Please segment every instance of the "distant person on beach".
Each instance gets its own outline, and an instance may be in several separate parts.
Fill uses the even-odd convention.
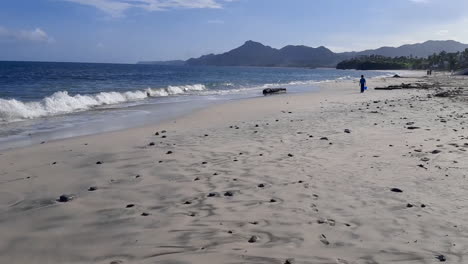
[[[364,75],[361,75],[360,84],[361,89],[361,93],[364,93],[366,84],[366,78],[365,80]]]

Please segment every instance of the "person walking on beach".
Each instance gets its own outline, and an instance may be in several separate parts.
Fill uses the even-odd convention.
[[[366,84],[366,78],[365,80],[364,75],[361,75],[360,84],[361,89],[361,93],[364,93]]]

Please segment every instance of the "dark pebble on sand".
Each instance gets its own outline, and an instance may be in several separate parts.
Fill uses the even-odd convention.
[[[326,137],[321,137],[320,140],[330,140]]]
[[[288,154],[288,157],[294,157],[294,155],[292,154]]]
[[[214,193],[210,193],[209,192],[208,197],[215,197],[219,194],[212,192]]]
[[[229,230],[228,232],[229,234],[233,234],[233,231]]]
[[[157,132],[156,131],[155,136],[159,136],[159,132]]]
[[[284,263],[285,264],[294,264],[295,262],[295,260],[291,258],[290,259],[286,259]]]
[[[434,154],[438,154],[442,152],[443,151],[438,150],[434,150],[430,153]]]
[[[421,204],[421,208],[425,208],[427,206],[425,204]]]
[[[73,196],[64,194],[62,194],[57,200],[58,202],[62,202],[63,203],[71,201],[73,198]]]
[[[151,142],[147,145],[151,146],[155,146],[155,142]]]
[[[351,134],[351,130],[349,129],[345,129],[344,132],[349,134],[350,132]]]
[[[437,259],[441,262],[446,262],[447,259],[446,258],[444,255],[439,255],[435,257],[437,258],[435,259]]]
[[[163,139],[168,137],[164,135],[160,138],[164,138]]]
[[[231,197],[235,194],[232,193],[234,192],[228,191],[224,193],[224,196]]]
[[[199,181],[200,179],[201,178],[197,177],[193,180],[195,181]]]
[[[96,186],[92,186],[88,188],[88,191],[96,191],[98,188]]]
[[[169,151],[165,154],[170,155],[168,154],[173,154],[173,152],[171,151]]]
[[[276,203],[277,201],[278,200],[272,199],[271,198],[270,203]]]
[[[135,206],[134,204],[130,204],[126,205],[126,208],[131,208]]]
[[[264,188],[266,186],[263,184],[259,184],[258,187],[260,188]]]
[[[401,189],[397,188],[392,188],[391,191],[393,192],[402,193],[403,191]]]
[[[144,212],[140,215],[143,216],[149,216],[151,214]]]
[[[413,208],[414,206],[412,204],[408,203],[406,207],[409,208]]]
[[[104,163],[100,161],[99,161],[95,163],[98,165],[100,165]]]
[[[203,165],[207,164],[207,162],[202,162]]]
[[[256,243],[259,239],[259,237],[257,236],[253,236],[247,241],[250,243]]]
[[[163,134],[167,132],[166,130],[162,130],[161,133],[163,133]]]
[[[323,234],[321,234],[320,237],[320,241],[325,245],[329,245],[330,243],[327,239],[325,235]]]
[[[409,127],[406,128],[410,130],[420,129],[420,127],[413,126],[409,126]]]
[[[191,203],[191,201],[187,201],[183,203],[186,205],[190,205]]]

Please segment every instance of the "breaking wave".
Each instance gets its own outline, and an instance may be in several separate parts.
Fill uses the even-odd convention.
[[[24,102],[14,99],[0,99],[0,121],[5,122],[9,122],[23,120],[69,113],[88,110],[99,106],[116,104],[146,99],[150,97],[162,97],[174,95],[188,94],[192,92],[207,90],[205,86],[201,84],[194,85],[174,86],[169,86],[165,88],[157,89],[149,89],[136,91],[118,92],[102,92],[95,94],[79,95],[81,94],[69,95],[67,91],[56,92],[50,96],[46,97],[39,101]]]

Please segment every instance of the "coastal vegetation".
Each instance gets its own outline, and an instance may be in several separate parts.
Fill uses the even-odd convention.
[[[337,69],[375,70],[397,70],[406,69],[419,70],[434,69],[432,70],[454,71],[468,68],[468,48],[463,51],[459,52],[448,53],[444,51],[425,57],[402,56],[398,57],[389,57],[377,55],[363,56],[356,57],[351,59],[345,60],[337,64]]]

